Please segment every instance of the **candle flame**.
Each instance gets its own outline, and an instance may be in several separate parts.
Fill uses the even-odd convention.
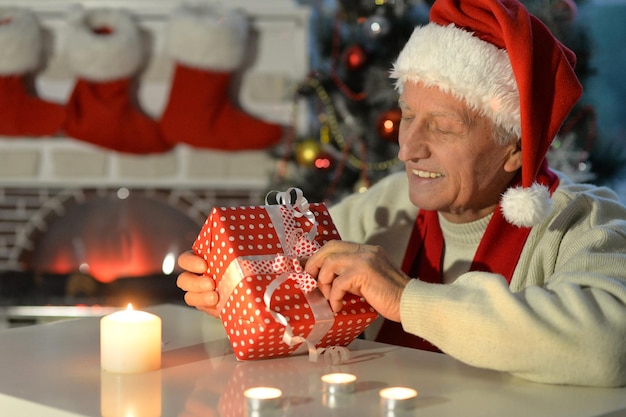
[[[417,390],[411,388],[403,387],[391,387],[380,390],[379,395],[384,398],[390,399],[401,400],[406,400],[415,398],[418,394]]]
[[[321,380],[324,382],[330,383],[345,384],[352,383],[357,379],[355,375],[350,374],[346,373],[334,373],[330,374],[322,375]]]
[[[133,311],[133,308],[132,303],[129,302],[127,306],[126,311]]]
[[[265,400],[276,399],[282,397],[282,392],[280,389],[271,387],[255,387],[244,390],[244,396],[251,398]]]

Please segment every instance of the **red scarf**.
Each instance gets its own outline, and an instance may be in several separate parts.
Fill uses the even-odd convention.
[[[531,229],[514,226],[505,220],[499,205],[498,205],[488,225],[475,254],[470,270],[497,273],[503,275],[509,284],[526,241]],[[402,265],[402,270],[411,277],[417,277],[422,281],[441,284],[443,279],[442,266],[444,243],[437,212],[433,211],[420,210],[412,231]],[[420,337],[405,332],[400,323],[385,319],[385,320],[375,340],[380,342],[438,352],[439,349]],[[544,160],[537,178],[537,182],[548,187],[551,195],[559,184],[558,177],[548,169],[547,165]],[[512,183],[514,187],[521,184],[521,178],[519,174]]]

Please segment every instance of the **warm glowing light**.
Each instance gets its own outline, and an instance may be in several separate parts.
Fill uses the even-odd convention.
[[[321,158],[317,158],[314,163],[315,167],[319,169],[328,169],[331,165],[331,161],[327,158],[319,157]]]
[[[175,266],[176,262],[175,261],[175,256],[174,254],[170,252],[164,257],[162,265],[162,271],[165,275],[169,275],[173,273]]]
[[[253,387],[255,388],[250,388],[244,391],[244,395],[248,398],[265,399],[273,399],[278,398],[282,396],[282,392],[280,389],[269,387]]]
[[[355,388],[356,376],[348,373],[334,373],[330,374],[322,375],[321,379],[323,383],[323,390],[330,394],[343,394],[350,393],[354,392]]]
[[[326,383],[345,384],[350,383],[356,381],[356,376],[351,374],[343,373],[335,373],[331,374],[322,375],[321,380]]]
[[[263,410],[275,410],[281,407],[282,396],[282,392],[280,389],[271,387],[254,387],[245,390],[244,395],[246,399],[246,404],[248,411],[257,412]]]
[[[417,391],[413,389],[409,388],[401,387],[392,387],[390,388],[385,388],[380,391],[380,396],[386,398],[394,399],[398,399],[402,400],[417,397]]]
[[[389,387],[379,391],[379,395],[381,400],[381,406],[388,411],[403,410],[413,408],[418,394],[417,390],[405,387]]]
[[[142,311],[134,310],[132,304],[128,303],[127,308],[105,316],[100,321],[100,334],[101,366],[103,370],[122,374],[146,372],[159,369],[161,365],[161,319],[157,315]]]
[[[81,263],[79,266],[79,272],[80,272],[84,274],[89,274],[90,270],[89,264],[85,263]]]
[[[314,159],[317,154],[318,153],[316,149],[314,149],[306,148],[302,150],[302,159],[305,160],[309,161],[313,159]]]

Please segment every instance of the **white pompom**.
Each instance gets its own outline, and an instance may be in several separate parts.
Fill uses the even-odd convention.
[[[512,224],[519,227],[531,227],[541,223],[550,215],[553,209],[553,205],[548,188],[535,182],[530,188],[524,188],[520,187],[510,188],[503,194],[501,201],[501,208],[504,216],[507,221]]]

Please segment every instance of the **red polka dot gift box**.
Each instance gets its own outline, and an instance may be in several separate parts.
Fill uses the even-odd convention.
[[[325,351],[333,353],[335,347],[345,347],[376,319],[377,313],[363,298],[349,294],[345,295],[343,309],[335,315],[317,287],[316,281],[305,272],[299,260],[314,254],[326,241],[341,239],[325,206],[321,203],[308,203],[297,188],[278,195],[279,204],[258,206],[214,207],[193,245],[193,250],[208,262],[207,274],[215,280],[219,298],[218,307],[221,319],[236,357],[240,360],[253,360],[285,356],[308,352],[312,360]]]

